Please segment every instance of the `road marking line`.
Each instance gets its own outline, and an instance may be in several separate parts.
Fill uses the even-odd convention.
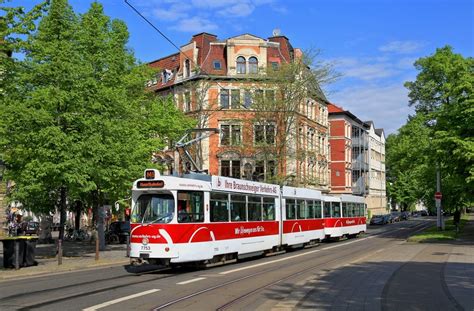
[[[188,284],[194,282],[195,282],[206,279],[207,278],[201,277],[197,277],[199,278],[196,278],[189,280],[177,283],[175,284],[179,285],[183,285]]]
[[[94,311],[98,309],[106,307],[120,302],[135,298],[153,293],[160,291],[160,289],[152,289],[150,290],[131,295],[113,300],[96,305],[83,309],[83,311]]]

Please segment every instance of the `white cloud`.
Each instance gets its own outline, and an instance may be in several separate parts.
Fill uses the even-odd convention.
[[[273,11],[285,12],[285,7],[277,6],[277,0],[194,0],[190,1],[174,0],[135,0],[137,5],[141,7],[146,17],[151,15],[161,22],[167,22],[169,28],[177,31],[186,32],[213,31],[224,25],[233,27],[235,23],[231,18],[239,18],[251,16],[257,7],[266,6]]]
[[[248,3],[240,3],[233,5],[223,10],[219,11],[219,15],[225,16],[228,17],[244,17],[252,14],[255,8],[254,6]]]
[[[393,63],[389,61],[385,58],[376,58],[362,59],[356,58],[349,57],[345,58],[340,58],[331,60],[335,65],[336,71],[340,72],[344,77],[348,77],[355,78],[366,81],[385,78],[391,77],[399,74],[399,71]]]
[[[155,8],[152,12],[154,16],[161,20],[174,21],[180,19],[189,17],[187,11],[191,9],[191,7],[185,4],[173,4],[167,9],[161,8]]]
[[[343,89],[337,93],[333,94],[330,101],[350,111],[356,116],[363,121],[372,120],[376,128],[383,128],[386,135],[396,132],[400,127],[406,123],[409,114],[414,114],[414,109],[408,106],[408,90],[403,87],[403,83],[395,83],[387,86],[370,85],[364,86],[350,87]]]
[[[170,28],[178,31],[185,32],[195,33],[206,32],[210,32],[215,30],[219,27],[214,23],[204,18],[196,17],[191,17],[193,18],[184,19],[180,20],[178,24],[171,27]]]
[[[417,51],[424,46],[424,43],[412,41],[392,41],[380,47],[379,46],[379,50],[383,52],[386,52],[402,54],[407,54],[412,53]]]

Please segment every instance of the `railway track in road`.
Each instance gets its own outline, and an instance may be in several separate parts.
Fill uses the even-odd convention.
[[[226,266],[231,268],[219,273],[222,276],[246,270],[253,271],[257,268],[264,269],[254,273],[249,273],[207,288],[195,291],[176,299],[171,299],[152,308],[154,311],[174,306],[198,296],[220,289],[226,288],[238,283],[257,279],[264,280],[263,275],[270,275],[275,269],[274,264],[280,263],[301,257],[306,259],[298,264],[299,266],[310,265],[282,276],[274,278],[265,283],[255,287],[247,292],[242,293],[217,307],[218,310],[224,310],[266,289],[305,274],[320,270],[326,266],[337,266],[338,261],[346,263],[348,258],[354,258],[355,254],[351,251],[334,259],[330,259],[331,252],[325,251],[335,248],[341,248],[353,243],[361,244],[364,240],[379,237],[389,236],[389,238],[397,239],[428,225],[426,224],[415,224],[414,226],[376,233],[363,238],[334,243],[326,244],[322,247],[291,252],[285,255],[268,258],[264,261],[254,260],[245,262],[252,265]],[[165,268],[157,270],[149,271],[136,274],[107,277],[98,280],[86,281],[49,288],[45,286],[41,289],[18,293],[1,297],[0,308],[12,308],[18,310],[26,310],[34,308],[54,308],[55,304],[60,304],[73,299],[87,299],[87,297],[112,291],[155,282],[175,277],[187,273],[190,269],[182,269],[174,270]],[[316,252],[323,262],[316,265],[311,263]],[[359,248],[357,252],[363,252],[363,257],[368,255],[366,248]],[[34,282],[46,282],[46,278],[43,280],[39,278]],[[180,284],[187,284],[186,280]],[[321,259],[327,256],[327,260]],[[156,273],[162,274],[156,277]],[[134,295],[129,297],[132,299]]]
[[[225,310],[250,297],[258,294],[264,290],[268,289],[278,284],[308,273],[319,271],[324,267],[334,264],[337,266],[337,262],[345,262],[349,258],[353,258],[354,254],[352,252],[334,259],[328,260],[316,265],[302,269],[252,289],[240,295],[217,307],[216,310]],[[261,276],[274,271],[274,268],[269,268],[250,275],[243,276],[193,293],[159,305],[151,309],[156,311],[165,309],[171,307],[200,295],[207,293],[230,286],[233,284],[253,278]],[[328,246],[320,250],[309,251],[308,254],[310,254],[339,247],[377,237],[382,237],[385,235],[393,234],[393,232],[387,232],[385,231],[360,239],[344,243],[338,243],[332,246]],[[409,228],[411,234],[411,231],[418,231],[432,224],[421,224]],[[398,234],[391,239],[396,239],[405,236],[408,232],[403,228],[398,230]],[[362,250],[363,256],[361,256],[355,261],[371,256],[364,250]],[[370,253],[374,254],[380,251],[378,248]],[[280,261],[279,259],[265,263],[266,264]],[[288,258],[298,257],[301,255],[296,255],[295,256],[291,256]],[[259,263],[253,266],[261,266]],[[241,269],[235,269],[230,271],[236,271]],[[308,257],[308,261],[313,259]],[[242,270],[247,268],[243,267]]]

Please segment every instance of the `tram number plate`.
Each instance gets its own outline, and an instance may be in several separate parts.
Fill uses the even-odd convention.
[[[141,250],[147,251],[151,250],[151,247],[147,245],[142,245],[141,248]]]
[[[149,258],[149,253],[140,253],[140,258]]]

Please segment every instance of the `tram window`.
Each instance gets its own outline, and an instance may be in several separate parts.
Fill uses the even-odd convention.
[[[264,197],[263,200],[263,220],[275,220],[275,206],[274,208],[275,203],[275,199],[273,198]]]
[[[210,218],[211,222],[228,222],[229,220],[228,197],[228,195],[223,193],[211,193],[210,200]]]
[[[297,218],[300,219],[306,219],[306,210],[305,201],[303,200],[297,200]]]
[[[178,223],[185,223],[204,222],[204,197],[203,192],[195,191],[178,191]]]
[[[365,215],[363,213],[363,208],[360,208],[364,205],[362,204],[356,203],[352,203],[354,214],[354,216],[359,217],[357,216],[361,216]]]
[[[131,216],[132,222],[155,223],[169,223],[173,219],[174,213],[174,197],[170,194],[156,194],[152,195],[143,195],[139,197],[136,203]]]
[[[248,220],[251,221],[261,221],[262,219],[262,206],[261,197],[248,196],[248,205],[247,203],[248,209]]]
[[[295,210],[296,206],[295,205],[295,200],[286,199],[286,219],[296,219],[296,215]]]
[[[331,210],[332,217],[338,217],[342,216],[340,214],[340,202],[332,202],[331,207],[332,212]]]
[[[349,216],[349,212],[348,207],[347,209],[349,203],[343,202],[342,203],[342,217],[351,217]]]
[[[331,202],[324,202],[324,218],[328,218],[332,217],[331,210]]]
[[[242,195],[231,195],[231,200],[230,204],[231,210],[231,221],[246,221],[246,197]]]
[[[321,201],[314,201],[314,212],[315,218],[322,218],[321,203]]]
[[[315,212],[315,208],[314,201],[307,201],[307,211],[306,218],[309,219],[313,219],[314,217]]]

